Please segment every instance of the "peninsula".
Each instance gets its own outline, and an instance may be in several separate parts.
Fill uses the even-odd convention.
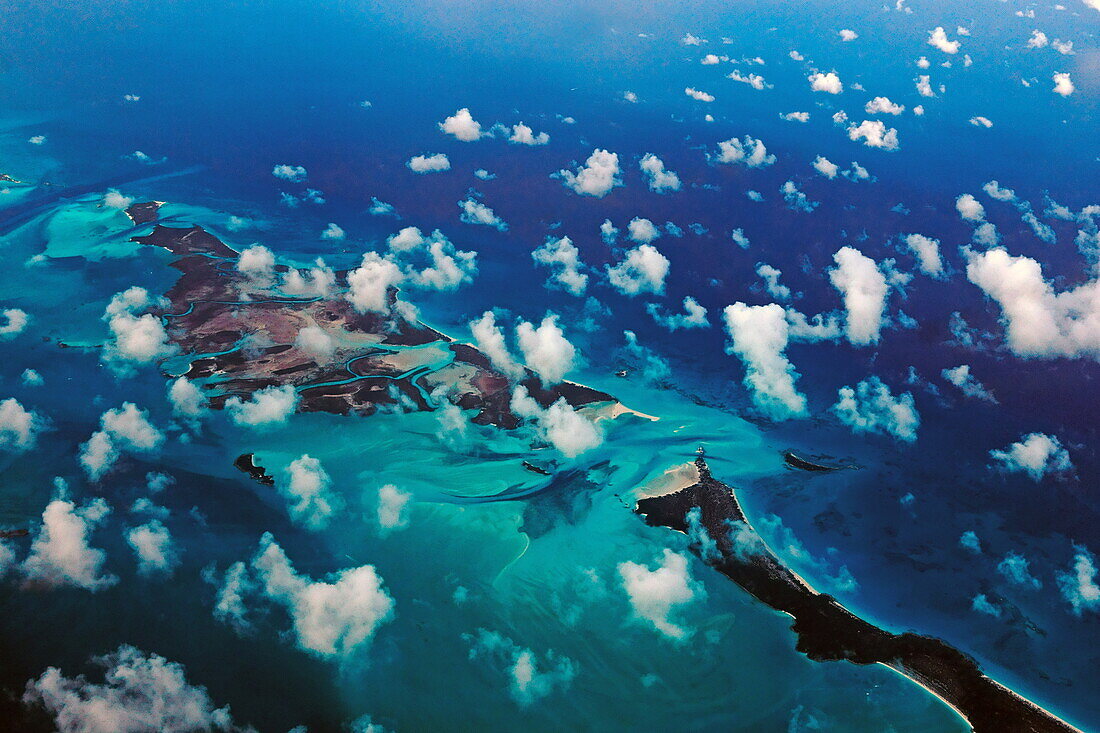
[[[695,460],[698,482],[671,493],[639,499],[634,510],[650,525],[664,527],[689,534],[692,552],[767,606],[790,615],[797,638],[796,649],[816,661],[846,661],[856,664],[883,664],[923,686],[958,712],[977,733],[1066,733],[1080,731],[983,674],[977,661],[941,640],[912,633],[897,634],[881,629],[852,613],[829,595],[819,593],[782,563],[750,525],[731,487],[713,478],[704,457]]]

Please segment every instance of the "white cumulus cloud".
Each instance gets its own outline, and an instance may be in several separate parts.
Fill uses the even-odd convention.
[[[1041,481],[1047,474],[1068,472],[1074,470],[1069,454],[1057,437],[1038,432],[1026,435],[1006,448],[991,450],[989,455],[996,463],[997,467],[1004,471],[1026,473],[1035,481]]]
[[[237,396],[230,397],[225,404],[225,408],[231,419],[236,425],[254,427],[266,427],[285,423],[297,406],[299,398],[293,386],[286,385],[282,386],[271,386],[258,390],[246,401]]]
[[[623,185],[620,173],[618,154],[596,148],[583,165],[574,172],[563,168],[555,175],[560,178],[567,187],[579,194],[602,198],[614,188]]]
[[[662,253],[650,244],[643,244],[626,252],[622,261],[616,265],[607,267],[607,274],[610,284],[624,295],[633,296],[647,292],[658,294],[663,293],[665,279],[669,273],[670,262]]]
[[[659,158],[651,153],[646,153],[639,162],[639,166],[646,178],[650,190],[659,193],[680,190],[681,186],[680,178],[675,172],[666,170],[664,162]]]
[[[749,306],[741,301],[725,308],[723,312],[724,323],[730,340],[726,348],[727,352],[736,355],[745,366],[744,384],[749,391],[755,405],[772,419],[781,420],[804,415],[806,411],[806,397],[797,391],[795,383],[799,375],[785,353],[791,335],[784,308],[776,304]]]
[[[704,589],[691,578],[687,557],[666,548],[662,553],[660,564],[652,570],[646,565],[628,561],[619,564],[617,568],[623,588],[637,617],[650,624],[662,634],[676,641],[684,641],[692,636],[692,630],[674,620],[673,615],[684,606],[705,595]]]
[[[859,382],[855,388],[844,386],[838,390],[838,401],[830,410],[855,432],[883,433],[908,442],[916,440],[920,419],[911,394],[906,392],[895,397],[885,383],[874,375]]]

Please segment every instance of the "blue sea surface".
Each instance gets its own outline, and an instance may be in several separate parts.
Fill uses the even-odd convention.
[[[972,229],[954,210],[960,193],[978,195],[1011,253],[1037,258],[1062,290],[1097,277],[1073,243],[1078,224],[1050,219],[1058,242],[1040,242],[1012,206],[979,195],[994,178],[1042,211],[1045,196],[1076,211],[1100,201],[1100,14],[1076,0],[1065,11],[1013,2],[878,3],[678,2],[218,2],[215,7],[137,0],[118,2],[8,2],[0,42],[0,172],[33,184],[0,195],[0,306],[31,313],[29,330],[0,346],[0,398],[13,397],[51,420],[32,453],[0,453],[0,527],[35,527],[61,476],[78,502],[102,495],[114,509],[93,535],[120,583],[97,593],[0,580],[0,685],[12,699],[48,666],[86,673],[88,659],[127,643],[177,662],[240,722],[265,730],[338,730],[363,714],[391,730],[722,730],[955,731],[969,726],[931,694],[884,667],[812,662],[797,652],[789,617],[771,611],[693,557],[689,572],[701,590],[680,615],[692,638],[677,642],[637,619],[620,584],[619,563],[657,564],[665,547],[686,553],[687,538],[644,525],[632,511],[635,490],[704,450],[716,477],[730,484],[771,545],[807,581],[885,629],[935,635],[975,657],[990,676],[1083,729],[1100,728],[1100,699],[1092,682],[1100,657],[1100,614],[1074,613],[1059,589],[1079,546],[1100,553],[1097,358],[1021,359],[1004,350],[999,311],[964,276]],[[656,421],[628,415],[606,423],[604,444],[571,460],[532,445],[524,433],[470,425],[463,439],[447,438],[437,413],[380,414],[365,418],[301,413],[273,431],[238,427],[218,411],[196,432],[175,423],[158,368],[120,379],[100,362],[109,298],[135,284],[162,295],[176,280],[169,253],[128,241],[150,230],[99,204],[110,188],[139,201],[162,200],[165,223],[200,224],[237,250],[261,242],[287,263],[351,268],[403,226],[440,230],[460,249],[479,253],[474,284],[452,292],[403,292],[425,323],[461,340],[485,310],[534,322],[554,312],[585,362],[567,378],[607,392]],[[727,304],[772,302],[753,270],[763,261],[780,269],[806,315],[842,307],[825,273],[844,244],[913,274],[918,268],[897,237],[914,231],[939,239],[950,278],[915,277],[890,302],[891,322],[877,346],[799,342],[787,348],[811,417],[774,423],[755,410],[719,320]],[[373,564],[397,608],[360,655],[338,663],[298,649],[279,609],[243,634],[214,617],[216,582],[234,562],[249,560],[267,531],[310,578]],[[100,483],[87,480],[75,457],[105,411],[126,401],[148,410],[154,425],[174,426],[158,454],[129,456]],[[829,413],[839,389],[873,375],[913,396],[922,421],[917,442],[854,433]],[[322,462],[345,508],[324,532],[292,522],[283,496],[232,467],[247,452],[276,477],[304,453]],[[528,705],[509,692],[509,669],[473,657],[469,636],[495,631],[548,661],[566,657],[576,668],[571,683]],[[175,480],[158,496],[182,560],[169,579],[138,575],[123,535],[152,470]],[[628,298],[609,286],[603,269],[622,258],[628,221],[638,216],[672,224],[654,243],[672,263],[662,296]],[[1073,456],[1073,475],[1041,481],[993,470],[989,453],[1033,431],[1057,435]],[[927,111],[891,118],[902,144],[892,153],[857,144],[830,117],[842,108],[857,123],[869,98],[881,95]],[[567,234],[591,269],[590,301],[544,286],[549,271],[532,263],[533,248]],[[460,141],[441,133],[437,123],[465,106],[484,124],[525,122],[551,138],[543,147]],[[625,184],[601,199],[574,195],[552,173],[583,163],[595,147],[619,154]],[[779,162],[761,170],[713,163],[718,141],[747,135],[764,140]],[[670,332],[653,321],[647,303],[675,310],[686,295],[708,308],[710,328]],[[413,495],[408,527],[385,533],[374,518],[380,488],[390,483]],[[967,362],[998,403],[967,400],[940,378],[941,370]],[[666,196],[647,189],[635,160],[656,153],[685,185]],[[795,50],[822,70],[836,70],[847,86],[843,95],[812,94]],[[961,39],[972,67],[924,43],[933,26],[971,28]],[[460,222],[457,203],[474,195],[509,224],[506,232]],[[874,181],[825,180],[809,166],[815,156],[866,166]],[[724,78],[734,64],[700,65],[706,52],[767,62],[736,65],[774,86],[760,91]],[[650,381],[626,347],[624,330],[670,365],[670,376]],[[1023,50],[1034,26],[1075,42],[1075,55]],[[785,468],[783,450],[857,468],[819,475]],[[1025,555],[1039,586],[1012,584],[996,567],[1010,552]],[[952,313],[992,335],[979,350],[952,341]],[[405,164],[411,155],[447,153],[450,172],[416,176]],[[789,210],[779,190],[790,179],[819,207],[810,214]],[[1049,91],[1052,72],[1070,70],[1079,90],[1065,100]],[[948,89],[932,100],[917,96],[912,79],[925,72]],[[323,192],[324,204],[283,205],[279,195],[309,188]],[[305,166],[305,184],[273,178],[273,165]],[[554,462],[552,479],[523,470],[523,460]],[[599,236],[605,218],[624,231],[615,247]],[[972,610],[977,593],[997,604],[999,618]],[[959,546],[966,530],[981,537],[981,555]],[[397,216],[371,215],[372,196],[393,206]],[[338,242],[319,237],[331,221],[348,233]],[[686,97],[685,86],[714,93],[709,105]],[[25,368],[42,374],[42,388],[21,383]],[[797,109],[812,113],[805,125],[779,118]],[[743,250],[729,236],[738,227],[752,243]],[[857,41],[841,42],[839,28],[857,28]]]

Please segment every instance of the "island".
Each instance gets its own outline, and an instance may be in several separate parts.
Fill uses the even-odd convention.
[[[827,472],[836,470],[840,467],[822,464],[807,460],[790,451],[784,452],[784,460],[787,465],[793,468],[811,472]]]
[[[170,263],[181,275],[165,295],[169,306],[160,310],[169,338],[190,364],[183,375],[201,384],[214,408],[222,408],[231,397],[246,399],[263,388],[292,385],[299,396],[298,411],[369,415],[381,408],[426,411],[436,409],[444,399],[465,410],[477,410],[472,422],[512,429],[522,422],[511,410],[512,386],[521,384],[543,408],[563,399],[574,408],[616,402],[612,395],[569,381],[546,386],[537,374],[526,368],[518,380],[511,379],[493,366],[489,357],[470,344],[461,343],[420,322],[407,320],[395,310],[397,288],[389,288],[390,312],[359,312],[340,294],[347,281],[347,271],[336,272],[331,295],[307,297],[282,291],[278,282],[258,283],[238,271],[239,254],[201,226],[180,227],[155,224],[161,202],[134,203],[125,211],[135,223],[154,223],[151,233],[130,238],[140,244],[164,249],[176,257]],[[329,352],[305,349],[297,336],[304,329],[320,329],[334,346]],[[285,278],[292,268],[282,264],[275,267],[276,278]]]
[[[797,650],[815,661],[845,661],[862,665],[880,663],[916,682],[948,704],[979,733],[1066,733],[1079,730],[983,674],[976,660],[939,639],[912,633],[895,634],[876,626],[854,614],[829,595],[818,592],[789,568],[771,551],[750,524],[732,488],[713,477],[703,455],[694,463],[697,482],[658,496],[648,496],[637,501],[635,511],[651,526],[664,527],[688,534],[690,551],[764,604],[793,618]]]
[[[263,467],[256,464],[254,454],[250,453],[239,455],[234,461],[234,466],[243,472],[249,475],[252,479],[265,486],[274,486],[275,480]]]

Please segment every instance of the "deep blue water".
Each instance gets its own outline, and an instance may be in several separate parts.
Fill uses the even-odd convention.
[[[630,389],[632,407],[650,413],[647,386],[614,380],[626,328],[673,364],[676,398],[725,411],[738,436],[746,416],[764,436],[752,459],[764,468],[731,472],[753,513],[778,515],[813,554],[847,566],[860,584],[842,600],[888,628],[937,634],[977,657],[995,677],[1085,728],[1100,725],[1100,700],[1091,692],[1100,634],[1096,612],[1075,616],[1059,594],[1054,574],[1070,567],[1075,542],[1100,552],[1095,359],[1020,360],[999,347],[980,352],[951,345],[947,324],[953,310],[1003,343],[997,311],[966,278],[958,247],[971,239],[952,202],[963,191],[977,195],[1012,253],[1036,257],[1064,289],[1093,278],[1072,243],[1077,226],[1053,220],[1057,245],[1036,240],[1011,206],[982,196],[981,184],[995,178],[1042,211],[1044,193],[1075,210],[1100,201],[1097,48],[1100,15],[1072,0],[1066,12],[1037,7],[1035,20],[1015,17],[1016,3],[950,2],[901,14],[872,3],[466,3],[222,4],[212,13],[181,3],[15,3],[5,9],[0,86],[4,131],[5,172],[69,188],[109,181],[125,193],[249,216],[264,227],[221,234],[234,246],[261,240],[281,255],[346,267],[400,226],[440,227],[459,247],[480,253],[475,285],[455,293],[411,295],[428,322],[456,335],[487,308],[502,308],[529,320],[557,311],[589,366],[577,379],[612,392]],[[246,503],[223,499],[243,484],[229,469],[214,478],[188,474],[177,457],[174,512],[200,505],[210,525],[189,537],[186,564],[146,598],[125,584],[98,596],[65,590],[62,601],[5,588],[4,606],[30,633],[3,628],[16,668],[5,681],[17,687],[48,663],[69,667],[124,640],[184,660],[197,679],[263,729],[306,723],[320,730],[367,711],[399,729],[439,726],[456,703],[447,693],[434,711],[413,717],[401,705],[442,682],[409,647],[445,598],[402,604],[402,593],[426,593],[422,576],[386,559],[395,549],[373,539],[355,560],[378,563],[402,609],[402,634],[380,635],[368,680],[346,679],[287,644],[242,640],[212,619],[197,569],[247,557],[264,529],[286,538],[288,553],[316,575],[347,565],[343,540],[324,547],[290,525],[277,500],[248,486]],[[718,314],[731,302],[769,303],[752,269],[761,260],[779,268],[805,314],[839,308],[839,298],[823,273],[844,243],[913,273],[913,260],[893,240],[908,231],[937,237],[952,276],[944,282],[915,275],[900,306],[920,327],[887,330],[878,348],[825,343],[789,347],[813,418],[772,425],[753,414],[737,359],[724,353]],[[685,229],[654,243],[673,262],[663,303],[673,309],[688,294],[710,309],[711,329],[669,334],[645,314],[646,298],[625,299],[594,274],[590,292],[608,307],[595,333],[575,329],[584,301],[541,287],[547,271],[533,267],[529,253],[549,235],[569,234],[596,271],[618,257],[598,236],[605,217],[622,229],[636,215]],[[17,359],[3,365],[4,390],[57,417],[39,454],[70,455],[103,411],[127,398],[168,416],[159,375],[118,382],[102,371],[94,354],[65,353],[24,334]],[[102,338],[98,316],[109,295],[137,283],[162,292],[172,278],[157,255],[118,260],[57,262],[81,288],[47,296],[29,287],[2,300],[36,314],[50,335]],[[838,389],[871,375],[914,393],[922,422],[917,443],[854,435],[827,414]],[[1039,483],[990,471],[988,453],[1034,430],[1058,435],[1070,449],[1076,476]],[[772,668],[777,702],[769,722],[786,721],[810,677],[859,698],[869,671],[805,665],[791,652]],[[880,94],[928,112],[888,119],[900,134],[901,150],[889,153],[855,144],[828,118],[841,108],[858,122],[866,99]],[[4,463],[3,522],[23,525],[41,513],[55,469],[26,456]],[[482,124],[526,122],[552,139],[542,148],[456,141],[439,133],[436,123],[467,105]],[[619,153],[625,185],[599,200],[571,195],[549,174],[584,160],[595,146]],[[763,139],[780,161],[759,171],[707,163],[717,141],[747,134]],[[783,448],[832,456],[864,467],[819,477],[783,471],[777,458]],[[280,207],[278,193],[305,188],[271,178],[274,163],[303,165],[327,204]],[[293,670],[277,693],[250,697],[224,660],[235,656],[258,668]],[[700,66],[704,52],[765,58],[766,65],[738,67],[763,74],[774,88],[759,92],[723,78],[733,65]],[[685,191],[662,196],[646,190],[635,160],[653,151],[685,182]],[[962,43],[975,65],[939,68],[945,56],[924,42],[929,28],[969,26]],[[964,362],[1000,400],[996,407],[963,398],[937,375]],[[507,233],[459,223],[457,205],[473,187],[509,226]],[[811,94],[791,48],[845,80],[844,95]],[[738,591],[709,578],[707,614],[760,615]],[[183,451],[230,459],[254,440],[225,428]],[[1042,589],[1008,586],[994,568],[1009,550],[1026,555]],[[818,153],[843,166],[858,160],[875,182],[825,181],[809,167]],[[701,729],[731,727],[734,701],[689,705]],[[792,641],[779,620],[765,618],[777,637],[744,657],[746,668],[764,666]],[[1075,56],[1022,49],[1032,27],[1075,42]],[[409,156],[437,151],[450,156],[451,172],[417,177],[404,166]],[[790,178],[820,206],[812,215],[788,211],[777,191]],[[47,629],[77,617],[104,642],[94,649]],[[531,725],[545,730],[578,722],[584,701],[571,713],[525,710]],[[828,712],[839,729],[875,729],[863,708]],[[480,722],[505,727],[516,710],[507,699],[493,699]],[[1050,73],[1071,70],[1079,91],[1067,100],[1050,93]],[[970,599],[981,591],[1011,611],[995,619],[970,611]],[[948,87],[936,100],[917,97],[911,81],[922,72]],[[466,630],[512,613],[502,606],[447,623]],[[963,530],[976,530],[987,551],[976,559],[957,546]],[[904,383],[910,365],[944,392],[942,399]],[[50,387],[35,393],[17,385],[26,366],[40,370]],[[877,715],[896,724],[909,698],[899,690]],[[402,220],[367,214],[372,195],[395,206]],[[341,224],[349,239],[335,244],[317,237],[329,221]],[[147,623],[151,617],[173,626],[196,625],[189,639]],[[167,161],[154,167],[123,159],[136,149]],[[688,85],[718,96],[709,106],[682,95]],[[122,183],[195,167],[198,173],[129,185]],[[111,492],[134,491],[144,471],[136,470]],[[781,121],[779,113],[811,111],[808,124]],[[641,651],[656,656],[680,653],[650,640]],[[729,241],[738,226],[753,243],[746,252]],[[678,43],[687,32],[709,39],[703,47]],[[624,657],[587,660],[626,671]],[[835,33],[850,26],[861,38],[844,44]],[[129,552],[115,531],[109,556]],[[995,121],[989,130],[967,123],[976,114]],[[471,174],[480,167],[499,176],[483,183]],[[417,539],[429,548],[442,540],[426,531]],[[401,678],[387,696],[384,670]],[[48,143],[31,149],[23,141],[39,133]],[[934,63],[924,72],[913,65],[922,54]],[[762,191],[765,202],[749,202],[746,189]],[[638,528],[639,542],[665,541]],[[805,703],[824,710],[824,692]],[[442,651],[457,665],[465,650]],[[441,562],[432,572],[463,574]]]

